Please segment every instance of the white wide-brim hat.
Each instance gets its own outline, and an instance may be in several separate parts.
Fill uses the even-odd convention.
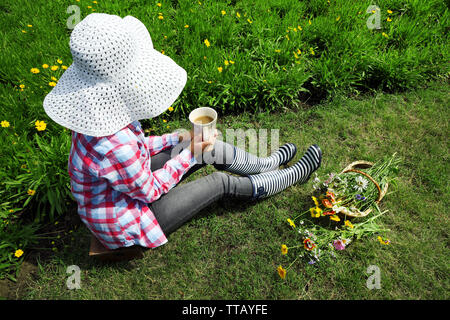
[[[44,109],[48,116],[57,123],[76,132],[97,137],[111,135],[136,120],[156,117],[168,109],[182,92],[187,80],[187,72],[167,56],[154,49],[150,35],[143,23],[131,16],[122,17],[100,13],[92,13],[76,25],[70,37],[70,48],[74,62],[63,74],[57,84],[45,98],[43,103]]]

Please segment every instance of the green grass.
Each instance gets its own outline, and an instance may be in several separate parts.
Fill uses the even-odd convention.
[[[89,233],[83,226],[75,232],[74,241],[65,238],[55,244],[60,247],[63,242],[70,246],[42,261],[37,276],[27,282],[28,288],[23,297],[27,299],[449,299],[449,258],[448,239],[449,221],[447,212],[449,187],[448,156],[449,152],[448,123],[449,84],[437,83],[427,89],[398,94],[380,94],[362,99],[336,99],[332,102],[310,108],[285,110],[279,113],[222,117],[219,122],[225,128],[231,123],[238,128],[280,128],[280,142],[295,142],[302,153],[311,143],[317,143],[323,148],[324,156],[320,174],[339,170],[352,161],[360,159],[374,161],[385,155],[397,152],[402,159],[397,187],[383,199],[382,209],[390,209],[381,222],[390,229],[391,246],[381,246],[374,237],[353,242],[334,263],[317,267],[301,263],[292,265],[284,282],[275,271],[279,264],[286,265],[287,259],[280,254],[280,244],[290,242],[290,232],[286,219],[310,206],[311,180],[307,184],[293,186],[282,193],[249,206],[237,201],[222,201],[205,210],[197,217],[170,236],[167,245],[148,251],[142,260],[112,264],[104,264],[88,257]],[[74,263],[81,268],[81,290],[68,290],[65,285],[67,277],[66,268]],[[381,271],[381,290],[368,290],[366,286],[367,275],[366,270],[369,265],[377,265]],[[207,168],[189,178],[194,179],[215,169]]]

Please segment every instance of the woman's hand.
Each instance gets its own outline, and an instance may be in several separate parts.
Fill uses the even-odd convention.
[[[179,142],[186,141],[190,141],[192,138],[194,134],[193,128],[191,131],[184,130],[183,128],[183,131],[178,133]]]
[[[216,138],[218,134],[217,130],[215,130],[214,135],[210,137],[211,138],[207,141],[202,141],[202,139],[201,135],[193,136],[193,138],[190,143],[189,148],[191,152],[194,156],[195,157],[203,153],[208,146],[213,145],[215,144]]]

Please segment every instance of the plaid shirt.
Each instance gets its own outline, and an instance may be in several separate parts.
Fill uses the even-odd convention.
[[[140,122],[136,120],[114,134],[102,137],[94,137],[72,131],[72,143],[68,163],[68,171],[71,178],[71,190],[78,204],[78,212],[82,221],[104,246],[111,249],[136,245],[153,248],[168,242],[154,215],[146,204],[155,201],[174,187],[182,177],[196,162],[190,151],[185,149],[166,163],[162,168],[151,172],[150,167],[150,157],[165,149],[178,144],[178,133],[173,133],[160,136],[144,136]]]

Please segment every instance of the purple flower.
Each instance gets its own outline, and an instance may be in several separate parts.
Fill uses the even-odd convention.
[[[367,198],[359,194],[358,194],[355,196],[357,200],[363,200],[363,201]]]
[[[338,240],[334,240],[333,245],[334,246],[336,250],[344,250],[345,248],[345,242],[344,244],[343,240],[339,239]]]
[[[316,261],[314,260],[310,260],[308,263],[311,265],[315,264]]]

